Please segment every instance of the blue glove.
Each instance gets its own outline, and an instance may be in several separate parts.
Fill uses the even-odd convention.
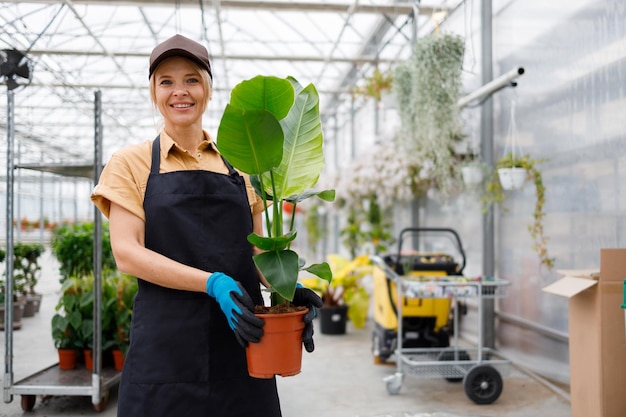
[[[313,291],[304,287],[299,283],[298,283],[293,297],[292,304],[298,306],[306,306],[309,310],[305,315],[303,319],[305,326],[302,336],[303,344],[307,352],[313,352],[314,348],[313,335],[314,331],[313,326],[313,320],[316,316],[316,307],[320,309],[323,305],[323,300]]]
[[[208,279],[206,283],[206,291],[208,295],[216,299],[227,319],[229,325],[234,332],[239,343],[245,348],[249,342],[257,343],[263,335],[263,329],[264,321],[253,314],[254,304],[249,295],[239,282],[221,272],[214,272]]]

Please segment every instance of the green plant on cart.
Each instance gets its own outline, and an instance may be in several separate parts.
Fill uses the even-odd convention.
[[[324,167],[323,141],[318,92],[312,84],[303,87],[292,77],[282,78],[260,75],[238,84],[232,91],[218,128],[217,145],[222,155],[236,168],[250,175],[263,202],[267,238],[253,233],[248,236],[248,241],[263,252],[254,256],[255,264],[272,288],[273,304],[280,304],[293,299],[300,269],[329,280],[333,279],[327,262],[305,266],[305,262],[291,247],[297,235],[296,225],[297,204],[310,197],[317,197],[328,202],[334,200],[334,190],[313,190]],[[286,202],[290,204],[291,216],[287,219],[283,219]]]
[[[527,179],[531,181],[535,188],[535,200],[532,224],[528,225],[528,230],[533,240],[533,249],[539,257],[541,263],[550,269],[554,267],[555,258],[548,256],[547,244],[548,238],[545,236],[543,223],[546,214],[544,210],[546,188],[544,184],[541,172],[536,166],[546,160],[544,159],[534,159],[528,153],[520,156],[514,156],[511,151],[497,161],[496,167],[493,171],[491,178],[488,182],[484,193],[481,200],[484,213],[492,203],[501,205],[505,200],[508,195],[502,187],[498,174],[498,168],[522,168],[526,171]]]
[[[138,283],[136,278],[130,275],[121,273],[117,271],[108,275],[104,280],[103,301],[103,322],[107,323],[103,328],[103,339],[107,341],[107,346],[119,349],[126,355],[130,341],[130,332],[134,299],[138,289]]]
[[[51,242],[52,252],[60,263],[60,272],[63,280],[72,276],[81,276],[93,274],[93,262],[94,222],[80,222],[73,224],[66,224],[54,230]],[[110,237],[108,223],[102,224],[102,270],[114,270],[116,266],[110,246]]]
[[[89,342],[86,339],[87,335],[93,335],[93,277],[68,277],[63,283],[61,289],[61,295],[55,307],[56,312],[53,316],[51,322],[53,341],[57,349],[84,349]]]

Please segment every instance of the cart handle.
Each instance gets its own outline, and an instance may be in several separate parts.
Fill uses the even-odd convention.
[[[461,275],[466,265],[466,256],[464,251],[462,245],[460,238],[458,234],[454,229],[448,228],[422,228],[417,227],[413,228],[406,228],[401,231],[399,236],[398,243],[398,248],[397,261],[396,267],[399,267],[400,258],[403,240],[403,235],[410,233],[415,234],[426,233],[424,232],[446,233],[451,235],[455,238],[454,240],[462,258],[462,263],[458,272],[460,276]]]

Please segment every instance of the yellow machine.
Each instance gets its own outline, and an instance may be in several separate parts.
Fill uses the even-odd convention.
[[[394,352],[397,346],[398,320],[402,320],[402,334],[403,348],[424,347],[448,347],[451,333],[451,298],[409,298],[399,295],[396,284],[381,266],[375,266],[373,276],[374,287],[373,292],[375,328],[373,332],[372,347],[375,363],[385,363]],[[465,255],[458,235],[453,229],[443,228],[408,228],[401,231],[398,241],[398,253],[383,256],[384,263],[397,274],[402,276],[413,275],[417,277],[431,277],[451,275],[461,275],[465,264]],[[449,253],[437,251],[403,250],[403,241],[412,236],[414,247],[429,247],[423,240],[433,236],[443,238],[452,243],[451,248],[460,259],[460,264]],[[402,317],[398,317],[397,302],[402,302]]]

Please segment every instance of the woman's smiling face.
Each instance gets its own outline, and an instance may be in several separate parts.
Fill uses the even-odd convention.
[[[210,86],[205,87],[203,79],[195,65],[187,59],[180,57],[172,57],[163,61],[156,69],[154,75],[154,97],[156,106],[164,118],[166,125],[190,126],[197,123],[201,123],[210,92]]]

